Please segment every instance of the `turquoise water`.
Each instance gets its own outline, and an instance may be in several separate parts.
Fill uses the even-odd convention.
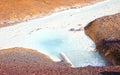
[[[45,53],[50,56],[51,56],[57,60],[61,59],[59,57],[59,56],[62,51],[69,59],[73,64],[73,65],[77,67],[82,66],[92,65],[95,66],[104,66],[105,64],[101,57],[98,54],[94,49],[95,47],[94,43],[84,34],[84,31],[74,32],[68,31],[67,29],[67,31],[63,29],[58,29],[60,30],[54,29],[46,29],[44,31],[44,29],[37,32],[35,32],[31,34],[31,38],[28,39],[29,43],[31,46],[31,47],[41,51]]]
[[[83,8],[77,9],[72,9],[67,11],[59,12],[61,13],[56,13],[47,17],[46,17],[39,21],[40,20],[36,20],[36,21],[32,23],[39,25],[44,28],[31,34],[29,39],[28,39],[30,47],[36,49],[52,57],[56,60],[59,60],[59,54],[62,52],[66,55],[73,64],[76,67],[92,65],[93,66],[103,66],[106,64],[96,51],[95,49],[95,45],[93,41],[87,36],[85,35],[84,31],[80,31],[76,32],[69,31],[70,28],[79,28],[78,24],[82,24],[83,27],[93,20],[99,17],[101,17],[105,15],[113,14],[119,12],[120,12],[120,0],[111,0],[91,6],[88,6]],[[115,10],[114,11],[114,12],[111,11]],[[44,25],[46,26],[43,26]],[[46,27],[48,28],[45,28]]]
[[[48,39],[41,42],[40,43],[40,44],[48,49],[52,49],[51,50],[55,48],[60,47],[60,45],[64,44],[63,43],[62,39],[58,38],[53,39],[55,38],[51,39]]]

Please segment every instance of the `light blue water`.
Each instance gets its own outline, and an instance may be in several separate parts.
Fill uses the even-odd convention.
[[[101,58],[95,50],[94,51],[95,46],[93,42],[84,34],[84,31],[78,32],[72,32],[67,30],[67,31],[63,29],[44,29],[42,30],[41,30],[37,32],[32,33],[31,38],[28,39],[29,43],[30,45],[31,43],[32,48],[34,48],[38,50],[43,50],[41,51],[45,53],[50,56],[51,56],[56,59],[59,59],[59,54],[62,52],[68,57],[73,64],[73,65],[77,67],[82,66],[92,65],[95,66],[101,66],[105,65],[104,61]]]
[[[100,3],[85,7],[77,9],[72,9],[56,13],[52,14],[52,15],[41,18],[36,19],[27,21],[28,22],[19,23],[13,26],[1,28],[0,31],[0,39],[1,43],[0,44],[0,48],[17,47],[23,47],[28,48],[35,49],[48,55],[52,57],[56,60],[60,59],[59,58],[59,54],[62,52],[68,57],[73,64],[74,65],[77,67],[90,65],[97,66],[104,66],[105,64],[104,62],[96,51],[94,50],[95,46],[95,45],[91,39],[87,37],[84,33],[84,31],[75,32],[69,31],[69,29],[74,28],[79,28],[78,24],[80,24],[84,27],[86,25],[90,22],[97,18],[107,15],[111,15],[120,12],[120,0],[107,0],[106,2]],[[41,29],[39,30],[35,30],[39,28]]]
[[[92,6],[88,6],[83,8],[77,9],[72,9],[70,10],[57,13],[54,14],[47,17],[43,18],[40,20],[31,21],[30,24],[39,25],[45,25],[49,29],[44,28],[44,26],[43,27],[43,29],[39,30],[41,31],[37,31],[31,34],[29,39],[28,40],[31,47],[32,48],[34,48],[43,52],[50,56],[51,56],[56,59],[59,59],[59,55],[61,52],[65,53],[65,54],[70,60],[73,64],[73,65],[77,67],[84,66],[92,65],[95,66],[104,66],[105,64],[105,63],[99,55],[94,49],[95,49],[95,45],[91,39],[87,37],[84,33],[84,31],[75,32],[71,32],[67,29],[73,27],[75,26],[73,25],[82,24],[83,24],[83,26],[87,25],[89,22],[99,17],[101,17],[105,15],[113,14],[119,12],[120,12],[120,0],[109,0],[103,3],[97,4]],[[115,10],[114,11],[114,12],[111,11]]]

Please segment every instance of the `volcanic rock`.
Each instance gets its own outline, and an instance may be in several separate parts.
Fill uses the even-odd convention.
[[[85,32],[96,44],[96,48],[100,54],[104,58],[108,65],[120,65],[120,13],[112,15],[111,15],[99,18],[95,20],[88,24],[85,28]]]

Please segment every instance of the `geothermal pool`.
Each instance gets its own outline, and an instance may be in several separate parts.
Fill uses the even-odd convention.
[[[45,51],[43,52],[46,53],[54,58],[59,61],[60,56],[59,56],[61,52],[64,53],[73,64],[75,66],[84,66],[88,65],[99,66],[97,65],[101,66],[105,65],[104,62],[95,50],[95,46],[93,42],[85,35],[84,31],[80,31],[76,32],[62,29],[42,29],[44,30],[40,29],[42,30],[33,33],[28,40],[28,44],[30,44],[30,47],[35,48],[39,50]]]
[[[34,49],[38,50],[38,51],[48,55],[49,56],[55,61],[60,61],[60,56],[58,55],[62,52],[66,55],[75,67],[86,66],[90,65],[97,66],[104,66],[105,64],[105,63],[96,51],[95,49],[95,45],[91,39],[87,36],[85,34],[83,28],[90,22],[97,18],[107,15],[111,15],[120,12],[120,0],[107,0],[103,2],[102,2],[92,5],[80,8],[75,9],[71,9],[60,12],[55,13],[45,17],[27,21],[25,22],[19,23],[15,25],[7,27],[1,28],[0,29],[0,49],[8,48],[13,47],[22,47]]]

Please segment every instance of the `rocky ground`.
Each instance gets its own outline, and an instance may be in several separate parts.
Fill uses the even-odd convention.
[[[98,75],[100,72],[109,71],[119,72],[120,71],[120,67],[118,66],[116,66],[112,67],[114,66],[98,67],[94,67],[90,66],[78,68],[73,68],[66,65],[64,64],[66,63],[54,62],[50,59],[50,58],[45,55],[38,52],[34,50],[24,48],[20,48],[16,47],[17,48],[13,48],[0,50],[0,75]]]
[[[91,39],[95,42],[97,46],[96,47],[99,52],[103,57],[107,61],[108,65],[120,65],[120,32],[119,34],[120,30],[120,13],[117,14],[109,16],[107,16],[97,19],[90,23],[89,24],[89,25],[85,27],[85,31],[88,36],[90,36]]]
[[[44,14],[52,12],[52,10],[59,9],[63,7],[71,7],[77,4],[80,6],[82,6],[86,5],[100,1],[103,1],[101,0],[66,0],[68,1],[64,0],[52,0],[54,1],[48,0],[19,0],[21,1],[15,0],[11,0],[7,1],[5,0],[1,0],[0,3],[0,27],[6,26],[11,24],[14,23],[19,22],[30,19],[31,18],[38,17],[36,16],[46,15]]]

